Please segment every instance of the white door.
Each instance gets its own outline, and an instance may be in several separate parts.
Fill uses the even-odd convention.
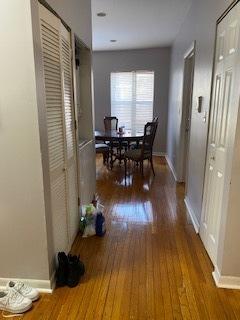
[[[204,191],[202,219],[200,230],[200,235],[207,251],[213,263],[216,263],[216,257],[221,214],[224,207],[224,202],[227,201],[227,195],[224,191],[226,184],[229,183],[227,176],[228,169],[230,164],[229,157],[231,153],[232,141],[234,140],[238,105],[237,87],[240,86],[240,80],[239,65],[240,65],[239,44],[240,4],[237,4],[219,24],[217,30],[217,37],[213,89],[211,107],[211,112],[209,132]]]
[[[52,222],[53,244],[55,253],[67,250],[69,241],[68,230],[67,186],[65,144],[64,123],[63,102],[62,75],[60,42],[61,34],[61,21],[44,7],[39,4],[40,23],[43,64],[44,73],[45,93],[46,114],[48,134],[48,148],[50,179],[51,201]]]
[[[53,239],[55,254],[59,251],[67,251],[71,245],[77,233],[79,224],[78,202],[77,167],[76,147],[75,118],[73,96],[72,73],[72,61],[71,34],[65,27],[58,18],[43,6],[39,3],[40,25],[44,75],[46,106],[46,114],[48,134],[48,141],[50,180],[52,220]]]
[[[76,139],[75,122],[75,116],[73,98],[72,71],[72,58],[71,39],[71,35],[69,31],[61,24],[61,44],[62,66],[62,81],[63,93],[64,111],[65,125],[66,147],[66,158],[67,180],[68,205],[69,209],[69,223],[68,227],[69,231],[69,237],[70,245],[72,244],[75,238],[78,231],[79,222],[78,203],[78,187],[77,183],[78,179],[77,174]]]

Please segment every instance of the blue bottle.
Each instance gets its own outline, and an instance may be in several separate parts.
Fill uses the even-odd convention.
[[[105,222],[105,218],[101,212],[99,212],[98,214],[97,212],[96,221],[96,235],[102,237],[106,232]]]

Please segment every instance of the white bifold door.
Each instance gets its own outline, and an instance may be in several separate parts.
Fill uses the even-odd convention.
[[[207,251],[213,263],[216,263],[216,257],[217,253],[219,232],[222,214],[225,209],[228,196],[228,187],[230,183],[229,173],[231,169],[231,158],[235,135],[238,112],[240,77],[239,67],[240,67],[240,40],[239,36],[240,16],[240,4],[238,3],[224,18],[218,25],[217,30],[216,47],[213,89],[211,103],[211,111],[209,132],[205,179],[202,219],[200,230],[200,235]]]
[[[45,96],[46,116],[48,135],[48,149],[51,201],[53,244],[55,253],[62,250],[66,251],[71,246],[78,229],[78,199],[77,176],[76,147],[75,122],[75,116],[73,104],[72,63],[71,34],[62,23],[61,20],[39,3],[40,28],[43,64],[45,91]]]

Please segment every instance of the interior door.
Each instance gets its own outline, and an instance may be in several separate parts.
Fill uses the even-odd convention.
[[[61,34],[61,24],[60,20],[39,3],[40,27],[44,75],[46,115],[47,121],[49,167],[50,175],[51,203],[52,219],[53,244],[55,253],[59,251],[67,251],[69,241],[68,230],[68,216],[67,193],[66,159],[65,148],[64,120],[63,105],[63,98],[62,77],[61,72],[62,68],[61,63],[61,48],[60,44]]]
[[[69,232],[69,238],[70,244],[72,244],[78,231],[79,222],[78,203],[77,165],[76,148],[75,116],[73,98],[72,70],[72,59],[71,36],[70,32],[61,24],[61,45],[62,67],[62,80],[63,94],[64,110],[65,126],[66,148],[66,159],[67,181],[68,205],[69,222],[68,226]]]
[[[77,168],[75,120],[73,97],[72,64],[71,34],[62,23],[61,20],[39,3],[40,24],[44,74],[46,105],[46,112],[48,135],[49,167],[50,173],[51,202],[53,233],[53,237],[55,253],[59,251],[67,251],[71,245],[77,233],[79,224],[78,201]]]
[[[190,132],[191,127],[192,107],[192,98],[193,88],[194,66],[194,52],[192,52],[190,56],[188,56],[185,60],[184,81],[184,92],[185,90],[184,98],[184,102],[185,106],[184,115],[185,119],[184,124],[184,152],[183,175],[186,186],[186,188],[185,192],[187,191],[188,175],[188,166],[189,154]]]
[[[211,111],[206,168],[202,218],[200,230],[200,235],[211,259],[215,264],[218,243],[218,239],[221,215],[227,195],[224,192],[224,186],[228,182],[226,178],[226,169],[229,164],[228,158],[232,141],[235,134],[235,128],[238,106],[238,100],[236,87],[240,85],[239,76],[239,31],[240,9],[239,2],[219,24],[217,30],[215,65]]]

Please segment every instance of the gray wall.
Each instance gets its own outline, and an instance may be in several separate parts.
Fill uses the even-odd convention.
[[[150,70],[155,71],[155,88],[154,115],[159,117],[159,126],[156,138],[154,149],[155,152],[166,152],[167,123],[168,111],[169,77],[170,55],[171,51],[170,48],[152,48],[154,49],[131,50],[94,52],[93,57],[94,84],[95,104],[95,125],[96,129],[103,129],[103,117],[111,114],[111,103],[110,80],[110,73],[116,71]]]
[[[169,109],[168,134],[168,142],[167,153],[179,179],[181,175],[179,163],[180,142],[179,144],[180,132],[180,126],[182,102],[183,68],[184,64],[183,61],[184,55],[195,39],[196,41],[196,54],[193,99],[192,122],[190,136],[189,173],[188,189],[186,197],[197,221],[200,223],[202,203],[206,148],[208,125],[210,99],[215,37],[216,22],[219,17],[230,4],[231,0],[194,0],[192,7],[182,26],[173,46],[172,52]],[[196,100],[198,96],[203,96],[203,110],[199,115],[196,110]],[[203,112],[207,111],[207,122],[203,123]]]

